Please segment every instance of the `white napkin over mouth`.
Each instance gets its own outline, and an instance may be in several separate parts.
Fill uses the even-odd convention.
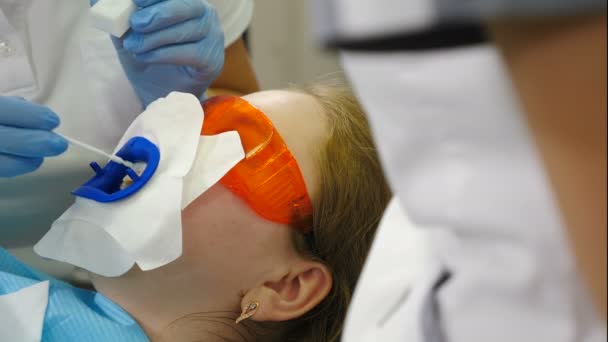
[[[102,276],[113,277],[123,275],[136,264],[144,271],[161,267],[177,259],[182,254],[182,239],[181,210],[218,181],[245,156],[238,132],[233,131],[211,136],[202,136],[201,131],[204,115],[200,101],[193,95],[175,92],[150,104],[146,110],[135,119],[118,144],[116,152],[132,137],[141,136],[156,144],[160,152],[160,161],[156,172],[144,187],[130,197],[114,202],[102,203],[78,196],[74,204],[53,223],[50,230],[34,247],[35,252],[44,257],[72,264]]]

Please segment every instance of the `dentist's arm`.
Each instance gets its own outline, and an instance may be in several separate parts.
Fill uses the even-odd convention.
[[[208,94],[212,95],[222,93],[229,93],[237,95],[249,94],[260,90],[258,82],[255,73],[251,64],[249,54],[242,38],[240,38],[225,49],[225,56],[224,67],[218,78],[212,83]]]
[[[498,22],[489,25],[510,71],[512,79],[522,101],[533,134],[540,151],[564,218],[566,222],[571,243],[576,255],[579,268],[590,289],[597,308],[606,318],[607,270],[607,105],[607,54],[606,14],[593,17]]]

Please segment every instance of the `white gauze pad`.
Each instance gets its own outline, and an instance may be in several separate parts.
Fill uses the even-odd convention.
[[[91,25],[116,37],[120,37],[128,31],[130,27],[129,21],[132,14],[136,11],[137,7],[132,0],[100,0],[90,9]]]
[[[77,196],[75,203],[60,217],[53,224],[50,230],[33,248],[39,255],[75,265],[104,276],[120,276],[136,264],[144,271],[160,267],[178,258],[182,251],[181,210],[219,180],[245,156],[238,133],[233,131],[213,136],[200,136],[203,119],[202,106],[197,98],[190,94],[172,93],[168,97],[154,102],[131,125],[121,140],[116,151],[133,136],[142,136],[157,145],[160,151],[160,162],[155,173],[144,187],[131,196],[115,202],[102,203]]]
[[[44,317],[48,303],[49,281],[43,281],[21,289],[15,292],[0,296],[0,334],[0,338],[4,341],[37,342],[41,341]]]

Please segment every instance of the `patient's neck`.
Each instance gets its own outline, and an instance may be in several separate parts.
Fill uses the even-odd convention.
[[[256,341],[251,329],[246,326],[241,324],[237,325],[234,323],[235,317],[231,313],[219,312],[213,312],[192,314],[173,323],[159,334],[157,333],[151,333],[144,329],[152,342],[182,341],[187,342],[196,341],[215,342],[238,341],[247,342]]]
[[[202,286],[195,286],[192,279],[187,272],[178,276],[166,274],[162,274],[162,269],[144,272],[136,268],[122,276],[115,278],[109,278],[91,275],[93,284],[98,291],[119,305],[135,318],[146,334],[153,341],[249,341],[253,340],[245,326],[233,323],[239,314],[239,305],[238,296],[223,297],[223,289],[206,288]]]

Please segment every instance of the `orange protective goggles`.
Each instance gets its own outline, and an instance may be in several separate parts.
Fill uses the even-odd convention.
[[[292,225],[304,232],[308,232],[311,228],[312,204],[302,174],[296,161],[272,123],[262,112],[240,97],[234,96],[218,96],[209,99],[203,103],[204,115],[204,121],[201,135],[213,135],[235,130],[239,133],[246,157],[233,167],[219,182],[245,201],[257,214],[271,221]]]

